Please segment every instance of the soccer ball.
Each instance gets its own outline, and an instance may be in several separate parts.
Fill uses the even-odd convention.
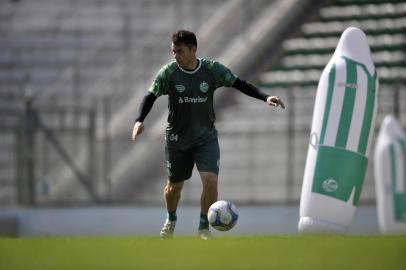
[[[215,229],[221,231],[227,231],[233,228],[236,224],[238,219],[238,215],[236,207],[234,204],[228,201],[221,200],[216,202],[211,205],[208,211],[208,219],[211,226]]]

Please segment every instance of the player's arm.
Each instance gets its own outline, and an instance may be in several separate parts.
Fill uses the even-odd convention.
[[[237,77],[232,86],[232,87],[247,95],[257,99],[262,100],[268,104],[268,105],[275,106],[275,107],[280,106],[283,108],[285,108],[284,104],[280,98],[276,96],[272,96],[268,95],[263,92],[258,88],[252,84],[244,80],[242,80],[238,78]]]
[[[148,94],[144,96],[140,106],[139,113],[138,117],[135,119],[135,123],[133,129],[132,135],[132,139],[135,140],[137,136],[143,132],[144,126],[143,121],[150,111],[154,103],[159,96],[168,94],[168,83],[170,75],[177,67],[176,61],[171,63],[162,67],[157,74],[149,89],[148,90]]]
[[[144,125],[143,123],[145,118],[148,114],[157,98],[157,96],[150,92],[146,95],[145,95],[141,103],[138,116],[135,120],[135,122],[132,133],[132,140],[135,140],[138,135],[142,133],[144,129]]]

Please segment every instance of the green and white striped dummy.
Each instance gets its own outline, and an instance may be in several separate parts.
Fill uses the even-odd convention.
[[[374,166],[376,194],[378,222],[381,233],[406,233],[406,134],[402,129],[396,118],[392,115],[388,115],[383,120],[375,147],[374,158]]]
[[[302,188],[300,207],[300,220],[298,226],[299,232],[345,232],[352,219],[359,201],[368,162],[368,155],[373,133],[377,106],[378,78],[371,57],[366,35],[359,28],[350,27],[345,30],[341,36],[334,54],[322,73],[317,90],[307,157]]]

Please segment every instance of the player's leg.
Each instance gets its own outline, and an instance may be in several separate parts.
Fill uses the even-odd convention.
[[[166,205],[167,213],[167,217],[165,221],[164,225],[160,233],[160,237],[165,238],[173,236],[174,231],[177,219],[176,211],[181,196],[181,192],[183,187],[184,180],[188,179],[191,177],[194,164],[193,157],[188,151],[184,151],[176,149],[171,149],[166,147],[167,170],[168,176],[168,180],[166,185],[164,189],[164,196]]]
[[[176,212],[179,201],[181,196],[181,192],[183,187],[183,181],[179,181],[173,182],[170,180],[168,180],[166,185],[164,189],[164,195],[166,206],[166,208],[168,212],[168,219],[171,221],[176,221],[177,219]]]
[[[199,225],[198,230],[198,234],[201,239],[206,240],[213,238],[209,229],[209,224],[207,215],[210,205],[217,201],[218,193],[217,185],[218,181],[218,175],[212,172],[205,172],[199,171],[203,186],[200,203],[201,203],[201,209]]]
[[[218,180],[219,166],[220,152],[218,143],[217,139],[216,139],[209,142],[204,145],[198,147],[195,151],[194,155],[197,167],[201,177],[203,187],[200,201],[201,205],[201,209],[199,227],[198,229],[199,235],[202,239],[207,239],[212,237],[209,230],[209,223],[207,217],[208,210],[211,204],[218,200]]]
[[[201,213],[207,214],[208,210],[211,205],[212,204],[217,201],[218,193],[218,175],[212,172],[199,172],[199,173],[201,177],[203,188],[200,201],[201,205]]]
[[[208,210],[213,203],[217,201],[218,195],[218,175],[212,172],[199,172],[201,177],[203,187],[200,202],[201,206],[201,210],[199,226],[199,230],[209,229],[209,224],[207,216]]]
[[[181,196],[181,192],[183,187],[183,181],[175,182],[168,180],[166,185],[164,189],[164,196],[166,205],[167,213],[167,217],[163,226],[160,233],[160,238],[165,238],[172,237],[174,232],[177,220],[176,210]]]

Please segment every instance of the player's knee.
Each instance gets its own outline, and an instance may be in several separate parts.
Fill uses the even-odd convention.
[[[183,185],[180,183],[176,183],[168,182],[168,183],[165,188],[165,193],[171,195],[179,194],[181,192],[182,188]]]
[[[217,189],[217,184],[218,180],[217,179],[217,175],[211,174],[210,173],[203,181],[203,188],[206,190],[216,191]]]

